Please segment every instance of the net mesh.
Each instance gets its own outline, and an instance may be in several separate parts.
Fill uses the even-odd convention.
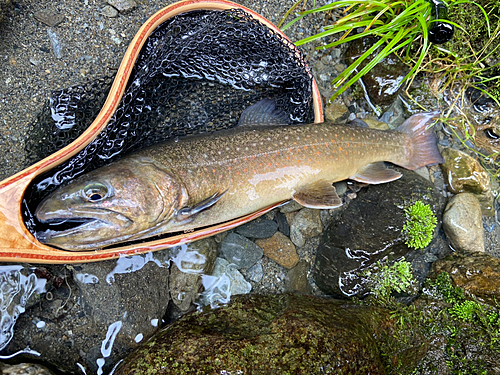
[[[178,15],[164,22],[149,36],[138,57],[120,104],[105,129],[77,155],[35,180],[25,193],[25,222],[33,233],[40,224],[30,214],[43,197],[62,183],[80,174],[103,165],[127,153],[179,136],[209,132],[235,126],[245,108],[264,98],[274,98],[278,107],[288,114],[291,123],[309,122],[313,119],[311,74],[297,50],[282,36],[270,29],[241,9],[232,9],[224,11],[194,11]],[[31,163],[38,161],[70,143],[90,125],[101,109],[112,84],[112,78],[103,78],[93,82],[54,92],[35,123],[26,144]]]

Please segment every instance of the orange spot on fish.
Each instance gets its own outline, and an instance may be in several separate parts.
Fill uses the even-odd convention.
[[[342,147],[339,147],[339,151],[342,151],[343,150]]]
[[[271,167],[272,165],[272,163],[268,163],[268,167]]]
[[[348,148],[350,145],[348,141],[346,145],[347,145]]]
[[[297,159],[297,163],[300,163],[302,161],[298,160]]]
[[[231,170],[231,166],[228,166],[228,170]]]
[[[281,154],[280,153],[279,149],[278,151],[276,151],[277,154]]]
[[[288,156],[285,158],[288,160],[290,160],[290,157]]]
[[[304,150],[307,150],[308,148],[308,146],[304,146]]]
[[[312,159],[310,157],[308,160],[310,161],[308,162],[312,162]]]
[[[255,168],[254,170],[254,174],[257,174],[257,170]]]
[[[263,164],[261,163],[258,165],[261,167],[263,167]]]
[[[326,145],[324,146],[329,147],[329,144],[327,143],[324,144]]]
[[[317,155],[321,155],[321,152],[317,151],[319,152],[316,152]]]
[[[245,174],[248,170],[249,169],[245,168],[244,170]]]
[[[211,170],[213,171],[211,172],[216,173],[216,170],[214,169]]]
[[[232,178],[229,180],[232,182],[234,182],[234,179]]]

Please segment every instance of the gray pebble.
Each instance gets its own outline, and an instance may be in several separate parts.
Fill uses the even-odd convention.
[[[113,7],[109,5],[107,5],[102,9],[101,14],[106,17],[110,18],[114,18],[118,16],[118,10]]]
[[[270,237],[277,231],[278,227],[277,222],[271,220],[263,219],[257,219],[238,227],[236,230],[237,233],[248,238],[266,238]]]
[[[61,23],[65,20],[64,16],[54,12],[47,10],[42,10],[34,13],[34,18],[39,21],[51,27],[54,27]]]
[[[238,234],[234,233],[229,233],[224,239],[221,244],[220,252],[223,257],[224,258],[231,263],[235,264],[237,269],[248,268],[252,266],[263,257],[263,250],[253,242]]]
[[[247,270],[246,273],[248,281],[249,280],[257,283],[261,281],[263,277],[263,270],[262,263],[258,262]]]
[[[107,0],[107,3],[117,9],[119,12],[124,13],[128,12],[135,8],[137,5],[135,1],[133,0]]]
[[[311,238],[318,235],[322,232],[323,228],[320,215],[320,210],[307,208],[304,208],[297,213],[294,217],[290,226],[290,238],[295,245],[299,247],[304,246],[306,239]]]

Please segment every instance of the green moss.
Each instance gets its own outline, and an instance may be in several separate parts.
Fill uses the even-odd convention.
[[[372,269],[366,270],[363,276],[365,277],[372,293],[376,299],[380,299],[384,300],[388,299],[393,292],[400,293],[409,292],[415,281],[413,276],[411,264],[403,258],[400,260],[395,262],[391,265],[385,264],[385,265],[380,262]]]
[[[429,205],[426,204],[419,200],[412,205],[406,208],[405,211],[407,217],[407,221],[404,225],[402,230],[403,234],[406,238],[406,244],[410,247],[417,249],[423,249],[431,242],[435,228],[437,223],[437,219]]]

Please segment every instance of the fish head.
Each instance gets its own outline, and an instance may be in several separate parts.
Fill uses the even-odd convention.
[[[83,175],[60,187],[43,200],[36,209],[35,215],[40,222],[48,224],[50,229],[37,233],[37,238],[43,243],[74,251],[96,249],[139,237],[165,222],[186,202],[187,196],[185,190],[173,175],[150,159],[144,158],[126,158]]]

